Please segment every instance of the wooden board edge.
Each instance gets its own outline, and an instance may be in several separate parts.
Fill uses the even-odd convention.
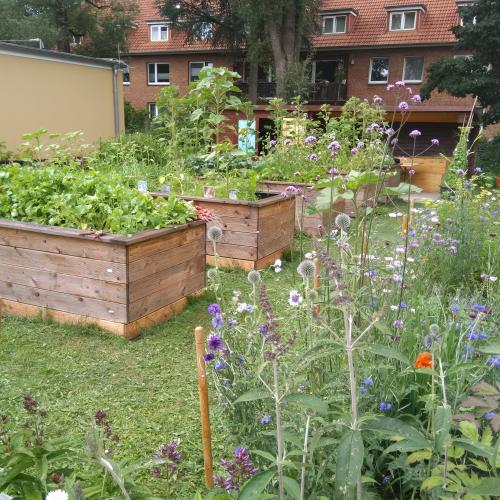
[[[270,265],[273,264],[276,259],[281,259],[286,249],[290,247],[290,245],[287,245],[286,247],[275,251],[272,253],[260,259],[255,262],[255,268],[253,269],[260,270]]]
[[[217,259],[218,266],[225,268],[240,268],[247,271],[254,270],[256,261],[252,260],[236,259],[237,258],[221,257],[219,256]],[[206,255],[206,261],[207,265],[214,266],[216,264],[214,255]]]

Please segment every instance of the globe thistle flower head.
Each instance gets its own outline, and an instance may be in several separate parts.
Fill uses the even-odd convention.
[[[253,285],[254,285],[261,281],[261,275],[259,271],[253,270],[249,272],[247,276],[248,281]]]
[[[216,269],[214,268],[212,268],[207,271],[207,277],[209,281],[217,281],[218,277],[218,273]]]
[[[301,262],[297,267],[297,271],[300,276],[305,279],[309,279],[313,277],[315,273],[316,269],[314,262],[311,261],[306,259]]]
[[[348,214],[341,213],[336,216],[335,221],[335,225],[340,229],[345,232],[347,232],[348,231],[351,224],[351,220]]]
[[[415,129],[409,133],[409,136],[414,139],[415,139],[420,136],[421,136],[421,132],[419,130]]]
[[[223,232],[221,228],[217,226],[213,226],[208,229],[207,234],[208,239],[212,242],[216,242],[220,241],[223,235]]]

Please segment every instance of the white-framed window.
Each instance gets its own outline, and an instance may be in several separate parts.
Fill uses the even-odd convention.
[[[417,15],[417,11],[403,11],[399,12],[390,12],[389,31],[395,31],[412,30],[416,29]]]
[[[71,43],[75,45],[81,45],[83,41],[83,35],[78,35],[72,34],[71,37]]]
[[[197,40],[203,41],[208,39],[212,36],[213,28],[213,24],[209,22],[201,22],[196,25],[194,31],[194,38]]]
[[[404,60],[403,77],[403,81],[407,83],[419,83],[423,81],[424,57],[414,56],[410,57],[405,57]]]
[[[169,67],[169,63],[148,63],[148,85],[168,85],[170,82]]]
[[[202,69],[206,67],[213,67],[213,63],[211,62],[190,62],[189,65],[189,81],[192,82],[196,81],[199,79],[199,75]]]
[[[158,116],[158,111],[159,113],[156,103],[148,103],[148,110],[149,118],[152,119]]]
[[[123,85],[130,85],[130,68],[126,67],[128,68],[122,70],[122,81]]]
[[[389,58],[385,57],[376,57],[370,59],[369,84],[384,84],[388,82],[389,74]]]
[[[167,24],[151,24],[150,27],[150,40],[155,42],[158,41],[169,41],[169,28]]]
[[[322,34],[339,34],[346,33],[347,29],[347,15],[336,15],[334,16],[323,16],[323,23]]]

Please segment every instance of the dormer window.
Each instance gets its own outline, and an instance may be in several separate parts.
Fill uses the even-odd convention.
[[[423,4],[412,4],[408,5],[387,6],[385,7],[389,14],[389,31],[405,31],[414,30],[417,28],[418,16],[426,12],[426,6]]]
[[[395,31],[412,30],[416,29],[417,11],[408,11],[406,12],[390,12],[390,31]]]
[[[336,15],[334,16],[323,16],[323,27],[322,34],[339,34],[346,33],[347,29],[347,15]]]
[[[169,37],[169,30],[167,24],[150,24],[150,40],[154,42],[161,41],[168,41]]]
[[[321,12],[322,34],[342,34],[347,33],[349,27],[348,25],[351,21],[350,16],[356,17],[359,13],[353,9],[338,9],[336,10],[330,10]]]

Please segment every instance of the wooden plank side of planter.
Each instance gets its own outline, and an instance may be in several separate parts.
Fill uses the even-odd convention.
[[[74,294],[57,292],[35,287],[21,285],[6,281],[0,281],[0,296],[4,298],[18,302],[56,310],[74,313],[84,316],[89,316],[100,319],[111,321],[127,323],[127,305],[123,304],[96,299]]]
[[[18,248],[0,245],[0,265],[6,264],[29,268],[34,270],[38,269],[56,272],[64,274],[90,278],[100,280],[121,283],[126,283],[126,264],[102,260],[92,259],[61,254],[41,251]]]
[[[131,283],[142,279],[173,267],[181,263],[193,259],[202,254],[205,255],[205,244],[204,239],[190,235],[189,242],[181,246],[171,248],[165,251],[161,251],[153,255],[136,260],[129,263],[129,282]]]
[[[174,283],[151,294],[129,304],[129,323],[148,315],[159,309],[165,305],[174,302],[180,298],[191,294],[203,288],[205,283],[205,272],[189,276],[185,276],[183,280],[178,280]]]
[[[126,254],[125,249],[121,246],[105,244],[97,240],[78,238],[71,238],[50,234],[43,234],[39,232],[32,232],[22,229],[0,227],[0,245],[24,249],[40,251],[51,253],[61,254],[90,259],[102,260],[111,262],[126,263]]]
[[[257,260],[257,245],[253,246],[249,246],[237,245],[222,243],[217,243],[217,252],[220,257],[224,257],[233,259],[252,260],[254,261]],[[206,254],[212,257],[213,253],[213,247],[211,242],[207,241],[206,244]]]
[[[79,296],[126,304],[127,300],[126,285],[122,283],[117,283],[77,276],[64,274],[53,271],[48,271],[41,269],[35,269],[5,264],[0,265],[0,280],[6,282],[36,288],[63,293],[72,294]]]
[[[172,234],[168,234],[157,238],[153,238],[147,241],[130,245],[128,251],[128,255],[129,263],[158,253],[163,252],[175,247],[179,247],[187,244],[205,233],[205,225],[198,225],[200,226],[188,227]]]
[[[259,209],[258,259],[262,259],[267,256],[277,251],[282,250],[290,245],[294,236],[295,198],[283,198],[278,203],[264,207]]]

